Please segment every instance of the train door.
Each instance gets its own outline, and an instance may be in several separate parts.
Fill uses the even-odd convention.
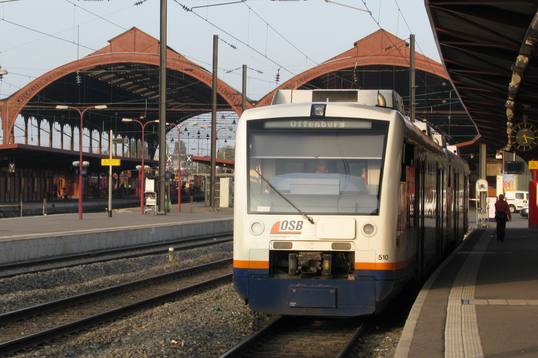
[[[418,159],[416,166],[415,182],[416,186],[415,204],[416,236],[417,247],[416,268],[416,277],[419,282],[423,281],[424,271],[424,234],[425,228],[424,224],[425,216],[424,218],[425,190],[425,161],[422,159]]]
[[[469,175],[465,175],[463,178],[463,232],[465,232],[466,233],[469,228]]]
[[[437,248],[436,246],[437,258],[440,259],[443,255],[444,248],[443,231],[443,192],[444,172],[442,167],[438,167],[436,174],[436,194],[435,192],[436,200],[436,231],[435,229]]]
[[[460,179],[459,174],[455,172],[453,180],[453,225],[454,243],[457,244],[459,240],[459,217],[460,213],[459,206],[460,200],[459,195],[459,191]]]

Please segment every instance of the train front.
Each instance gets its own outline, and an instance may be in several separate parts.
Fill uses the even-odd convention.
[[[362,109],[358,106],[331,104],[294,104],[281,106],[271,106],[249,111],[241,118],[237,132],[234,225],[234,285],[253,310],[284,315],[343,316],[355,316],[373,313],[384,292],[371,269],[381,261],[391,261],[392,250],[380,238],[394,236],[390,228],[394,222],[392,216],[382,218],[380,214],[383,175],[396,175],[384,170],[389,124],[386,110]]]

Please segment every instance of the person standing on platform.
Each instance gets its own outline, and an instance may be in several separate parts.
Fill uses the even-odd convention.
[[[506,227],[506,222],[511,220],[511,216],[510,209],[508,203],[504,199],[504,195],[500,194],[495,204],[495,218],[497,225],[496,229],[497,235],[497,241],[504,242]]]

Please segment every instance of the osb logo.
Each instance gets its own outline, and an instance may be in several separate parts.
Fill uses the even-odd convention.
[[[271,234],[301,234],[303,226],[303,221],[301,220],[282,220],[284,221],[279,221],[274,223],[271,229]]]

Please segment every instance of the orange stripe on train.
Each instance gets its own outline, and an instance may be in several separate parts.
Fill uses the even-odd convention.
[[[233,268],[252,269],[269,269],[269,262],[267,261],[259,261],[239,260],[234,260],[233,263]]]
[[[388,263],[368,262],[356,262],[354,266],[356,270],[377,270],[381,271],[386,270],[397,270],[405,267],[411,262],[407,261],[403,261],[401,262]],[[269,269],[269,261],[260,261],[238,260],[233,260],[233,268],[246,269]]]
[[[400,262],[385,263],[375,262],[356,262],[355,265],[355,269],[358,270],[380,270],[378,271],[387,270],[397,270],[403,268],[404,268],[409,265],[410,261],[402,261]]]

